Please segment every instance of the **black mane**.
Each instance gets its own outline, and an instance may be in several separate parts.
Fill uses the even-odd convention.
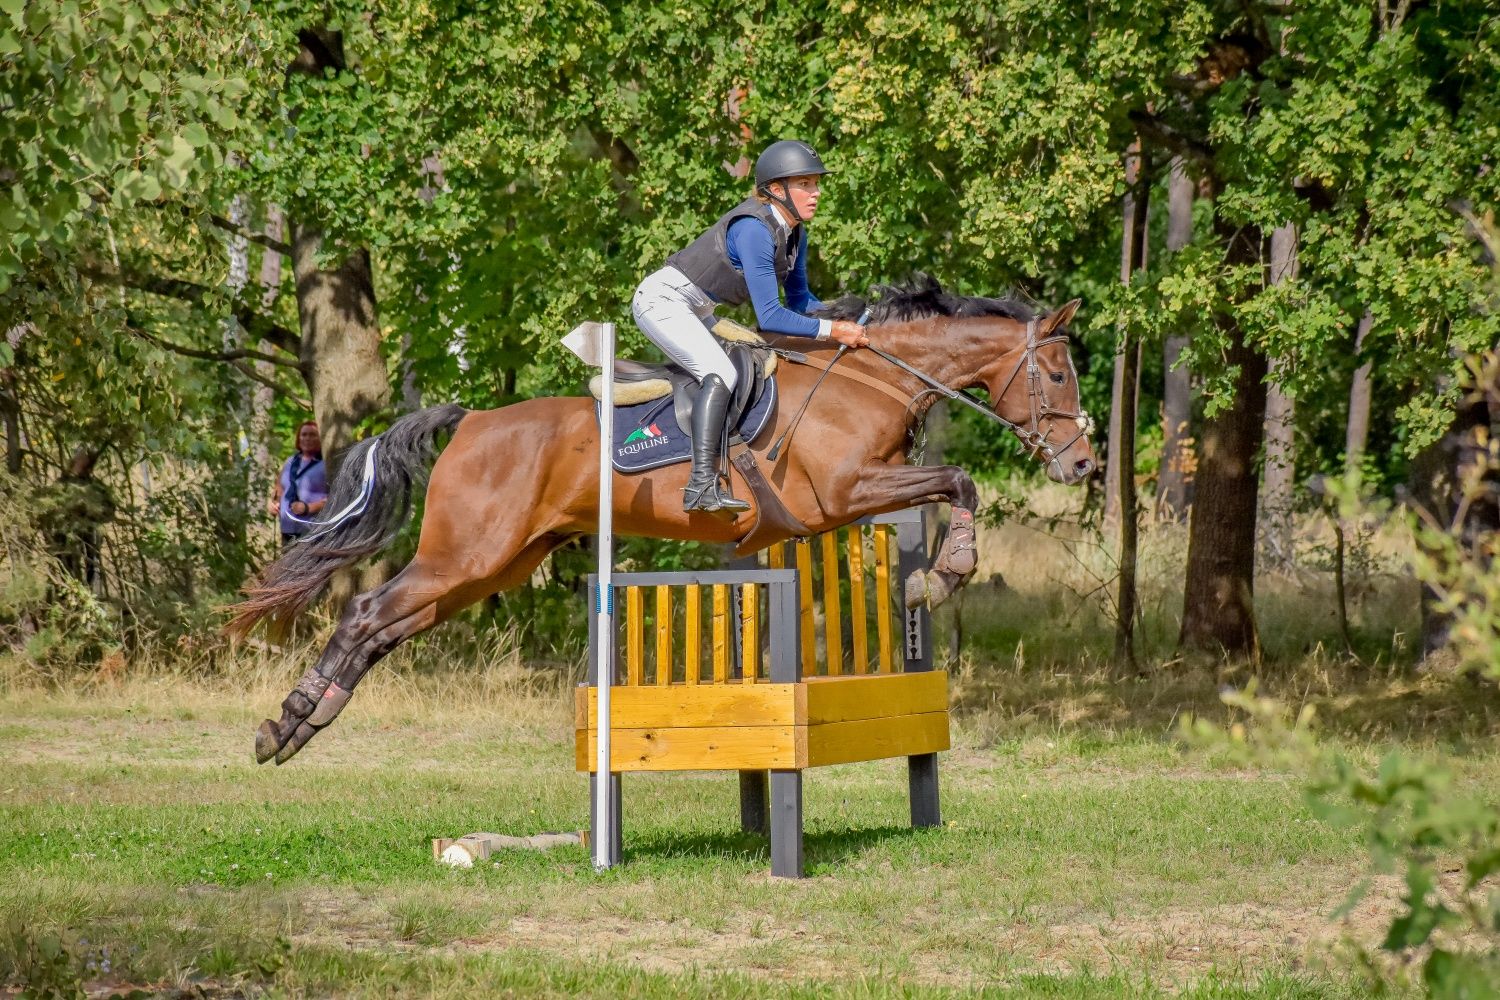
[[[1024,322],[1034,319],[1037,313],[1031,306],[1013,297],[999,298],[954,295],[944,291],[936,279],[924,274],[919,274],[905,284],[876,286],[874,301],[855,295],[846,295],[811,314],[820,318],[855,321],[868,309],[870,325],[905,321],[936,316],[949,316],[959,318],[998,316]]]

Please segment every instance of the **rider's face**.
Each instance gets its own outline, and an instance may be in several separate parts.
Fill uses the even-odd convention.
[[[784,183],[788,196],[803,221],[810,221],[815,214],[820,194],[820,177],[816,175],[788,178]]]

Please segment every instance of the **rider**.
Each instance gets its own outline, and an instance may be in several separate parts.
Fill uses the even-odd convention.
[[[764,332],[833,340],[853,348],[869,344],[862,327],[853,322],[816,319],[806,314],[822,306],[808,288],[806,265],[808,239],[805,225],[816,212],[821,176],[830,172],[812,148],[801,141],[781,140],[764,149],[755,164],[755,192],[639,284],[633,299],[633,316],[644,335],[702,383],[691,417],[692,467],[684,498],[684,511],[746,511],[750,505],[719,488],[720,451],[728,405],[737,381],[736,371],[710,331],[716,304],[752,302],[759,326]],[[785,288],[786,306],[779,298]]]

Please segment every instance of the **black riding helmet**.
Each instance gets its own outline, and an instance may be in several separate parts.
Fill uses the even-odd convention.
[[[788,197],[773,195],[767,187],[771,182],[800,176],[821,175],[831,173],[811,146],[798,140],[781,140],[770,145],[759,156],[755,165],[755,183],[757,191],[781,205],[799,222],[803,221]]]

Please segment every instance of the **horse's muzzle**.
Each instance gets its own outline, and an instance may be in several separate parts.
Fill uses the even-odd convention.
[[[1047,474],[1052,481],[1069,486],[1075,485],[1087,479],[1095,470],[1095,462],[1090,458],[1083,458],[1075,461],[1069,466],[1065,466],[1061,460],[1055,460],[1047,464]]]

